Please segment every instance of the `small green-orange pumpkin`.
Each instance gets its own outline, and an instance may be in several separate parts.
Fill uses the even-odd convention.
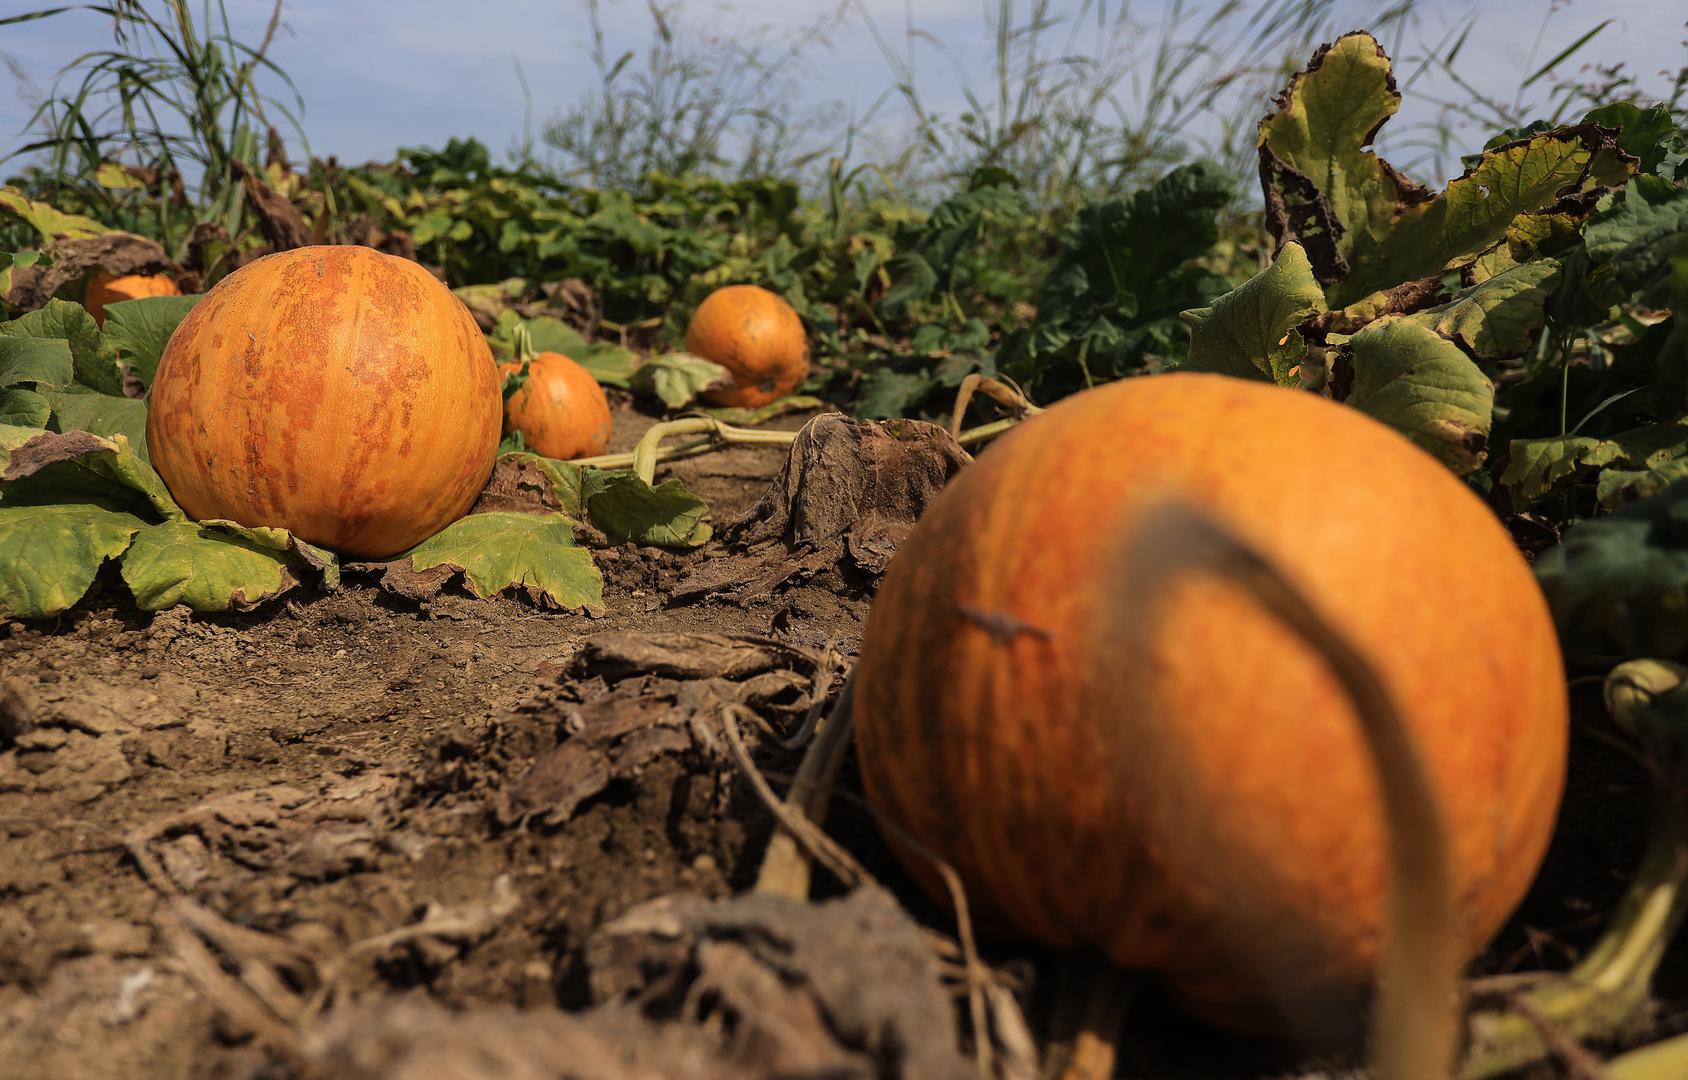
[[[954,867],[986,923],[1054,946],[1096,948],[1121,966],[1158,971],[1185,1003],[1214,1022],[1251,1031],[1348,1016],[1377,973],[1390,884],[1385,825],[1376,775],[1348,700],[1321,659],[1231,580],[1198,573],[1170,581],[1149,615],[1118,611],[1117,559],[1146,506],[1169,496],[1193,502],[1267,556],[1366,657],[1389,688],[1429,772],[1445,823],[1466,958],[1481,948],[1521,898],[1541,861],[1555,819],[1566,766],[1567,699],[1560,653],[1544,599],[1508,534],[1481,501],[1441,465],[1381,423],[1313,395],[1214,375],[1178,374],[1130,379],[1073,396],[1010,433],[951,483],[908,537],[887,571],[866,628],[854,690],[859,759],[867,796],[895,830]],[[910,869],[935,887],[929,857],[903,843]]]
[[[419,264],[359,246],[320,246],[295,249],[258,259],[227,276],[196,305],[168,342],[149,393],[147,437],[151,459],[177,502],[191,517],[286,528],[302,539],[357,557],[380,558],[400,553],[466,513],[490,475],[499,439],[501,408],[499,381],[486,341],[465,306]]]
[[[730,285],[714,291],[698,307],[687,329],[686,351],[726,367],[731,379],[730,384],[704,392],[703,398],[712,405],[756,408],[793,393],[809,374],[809,348],[802,321],[790,304],[774,293],[755,285]]]
[[[607,398],[600,384],[585,368],[567,356],[554,352],[542,352],[529,359],[526,381],[505,399],[505,430],[522,432],[525,446],[546,457],[564,460],[601,454],[607,449],[611,434],[611,415]],[[498,365],[499,374],[504,377],[519,371],[521,363],[509,362]]]

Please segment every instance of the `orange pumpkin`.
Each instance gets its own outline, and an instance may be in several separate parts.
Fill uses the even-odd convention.
[[[380,558],[402,552],[466,513],[490,475],[499,439],[501,394],[489,348],[469,312],[447,288],[418,264],[359,246],[316,246],[276,253],[252,262],[226,277],[198,303],[169,339],[150,391],[147,437],[152,462],[188,515],[285,528],[305,540],[357,557]]]
[[[809,373],[809,347],[800,317],[782,297],[755,285],[732,285],[713,291],[695,311],[686,336],[686,350],[727,368],[731,384],[704,392],[703,399],[716,406],[759,407],[792,393]]]
[[[521,431],[525,446],[544,456],[564,460],[601,454],[607,449],[611,433],[610,407],[602,387],[587,370],[567,356],[553,352],[541,352],[529,360],[527,380],[504,401],[506,431]],[[504,377],[521,370],[520,362],[499,364],[499,374]]]
[[[1544,599],[1507,533],[1479,499],[1432,458],[1361,413],[1308,394],[1216,375],[1175,374],[1131,379],[1078,394],[1014,430],[951,483],[906,540],[887,571],[866,628],[854,690],[859,760],[866,791],[879,813],[960,873],[969,901],[992,925],[1057,947],[1094,947],[1123,967],[1156,970],[1193,1011],[1223,1025],[1254,1032],[1351,1015],[1377,971],[1390,882],[1380,789],[1351,706],[1322,660],[1231,580],[1196,573],[1170,580],[1148,616],[1122,616],[1106,573],[1147,504],[1169,495],[1192,501],[1270,558],[1365,655],[1390,690],[1430,774],[1446,827],[1466,958],[1482,948],[1528,889],[1550,837],[1565,777],[1568,709],[1561,657]],[[930,885],[930,863],[908,847],[905,862]]]
[[[106,304],[148,297],[182,295],[175,281],[167,275],[127,275],[115,277],[102,271],[95,274],[88,284],[85,292],[84,307],[102,328]]]

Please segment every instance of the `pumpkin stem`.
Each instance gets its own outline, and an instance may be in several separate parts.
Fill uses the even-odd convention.
[[[982,392],[1000,404],[1014,411],[1016,418],[1023,418],[1045,411],[1031,402],[1019,389],[1006,379],[983,376],[975,372],[965,377],[960,384],[952,412],[949,430],[951,435],[959,437],[962,433],[961,426],[965,413],[975,393]]]
[[[1148,513],[1128,546],[1123,566],[1130,567],[1123,611],[1142,613],[1151,597],[1179,573],[1198,569],[1226,573],[1321,656],[1350,699],[1380,783],[1389,841],[1392,880],[1386,941],[1371,1035],[1371,1059],[1379,1080],[1428,1080],[1449,1077],[1458,1040],[1459,939],[1444,826],[1428,772],[1385,684],[1357,647],[1314,608],[1303,592],[1259,552],[1209,515],[1171,499]]]
[[[527,364],[537,357],[537,352],[534,347],[530,330],[526,324],[518,323],[515,328],[513,338],[514,357],[515,361],[523,366],[524,372]]]

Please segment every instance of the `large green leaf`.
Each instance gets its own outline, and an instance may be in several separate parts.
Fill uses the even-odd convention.
[[[86,431],[103,436],[124,435],[137,456],[150,463],[146,440],[147,405],[142,400],[94,392],[77,387],[47,392],[43,395],[51,407],[55,426],[61,432],[76,430]]]
[[[1375,292],[1463,266],[1503,239],[1518,218],[1550,207],[1562,196],[1590,185],[1620,183],[1626,172],[1610,134],[1593,125],[1549,130],[1485,151],[1470,169],[1438,194],[1408,179],[1368,149],[1379,127],[1400,107],[1388,57],[1369,33],[1345,35],[1319,52],[1278,100],[1279,108],[1260,123],[1259,146],[1269,226],[1281,242],[1296,238],[1305,244],[1332,307],[1343,308]]]
[[[247,610],[294,587],[297,581],[285,555],[241,528],[223,523],[174,520],[140,530],[122,562],[122,575],[141,609],[162,610],[183,604],[197,611]]]
[[[572,520],[561,514],[530,514],[511,512],[471,513],[403,555],[417,573],[443,566],[462,573],[467,587],[476,596],[487,597],[518,589],[536,603],[549,603],[565,610],[596,609],[603,605],[603,579],[587,550],[575,545]]]
[[[691,403],[702,392],[729,379],[727,369],[713,362],[686,352],[674,352],[652,357],[632,373],[631,388],[636,392],[655,396],[670,409],[680,409]]]
[[[652,488],[632,472],[591,469],[586,471],[582,489],[584,503],[590,520],[614,543],[632,542],[669,547],[696,547],[706,542],[713,533],[705,520],[707,505],[686,490],[678,479],[668,479]]]
[[[105,354],[100,329],[93,319],[80,305],[56,299],[50,301],[43,307],[0,325],[0,336],[29,339],[64,340],[72,355],[74,381],[93,390],[114,395],[122,394],[121,373],[110,356]]]
[[[1544,306],[1560,282],[1560,265],[1554,260],[1542,259],[1511,267],[1461,292],[1452,302],[1409,316],[1412,321],[1457,342],[1478,359],[1496,360],[1521,356],[1529,349],[1544,320]]]
[[[1354,377],[1347,403],[1393,427],[1461,474],[1473,471],[1485,459],[1495,396],[1492,382],[1456,344],[1407,318],[1389,317],[1370,324],[1349,342]]]
[[[84,216],[62,212],[47,203],[31,200],[13,187],[0,188],[0,217],[8,213],[21,219],[34,228],[49,245],[57,241],[93,238],[114,231],[99,222]]]
[[[1325,310],[1324,296],[1301,245],[1293,242],[1285,246],[1272,265],[1206,307],[1183,311],[1180,316],[1191,328],[1190,356],[1181,366],[1185,369],[1272,380],[1282,385],[1295,385],[1298,379],[1289,373],[1305,353],[1305,346],[1296,327],[1309,316]]]
[[[22,337],[0,337],[0,388],[29,384],[50,387],[61,387],[71,382],[74,376],[74,368],[69,343],[61,339]]]
[[[549,316],[525,319],[516,312],[508,309],[499,312],[493,328],[487,336],[495,355],[502,359],[515,358],[517,332],[520,327],[526,329],[535,352],[557,352],[576,360],[586,352],[588,344],[584,337],[562,320]]]
[[[631,471],[601,469],[546,458],[525,451],[501,455],[493,487],[509,466],[520,476],[518,487],[533,484],[545,490],[524,494],[517,490],[517,502],[525,509],[557,511],[578,520],[587,519],[615,545],[627,542],[674,547],[695,547],[707,541],[712,531],[704,520],[708,506],[685,490],[679,480],[671,478],[652,488]]]
[[[1633,474],[1654,471],[1688,456],[1688,420],[1646,425],[1604,438],[1575,435],[1512,442],[1509,449],[1510,459],[1500,481],[1524,501],[1534,500],[1589,472],[1616,465],[1632,474],[1604,484],[1602,503],[1610,506],[1623,499],[1626,485],[1640,479]]]
[[[35,618],[55,615],[76,604],[86,593],[104,560],[121,556],[147,524],[133,515],[85,503],[62,503],[45,505],[0,506],[0,574],[0,617]]]
[[[185,514],[175,504],[159,475],[133,451],[127,437],[120,434],[107,438],[83,431],[36,432],[30,440],[12,448],[0,477],[0,504],[93,501],[157,518],[185,520]]]
[[[1613,302],[1634,299],[1644,304],[1669,305],[1668,289],[1672,254],[1688,235],[1688,190],[1654,177],[1637,177],[1606,208],[1591,218],[1584,230],[1585,243],[1596,285],[1608,278],[1617,291],[1607,297]]]
[[[601,384],[625,389],[630,388],[632,378],[639,365],[639,358],[631,350],[615,344],[599,342],[592,344],[577,360]]]
[[[18,387],[0,391],[0,425],[38,429],[46,425],[51,415],[51,406],[47,398],[35,391]]]
[[[144,383],[150,385],[171,334],[202,297],[199,295],[149,297],[108,304],[105,309],[104,344],[112,360],[125,366]]]
[[[1688,482],[1677,482],[1653,497],[1636,502],[1611,515],[1581,523],[1567,532],[1562,543],[1539,556],[1534,567],[1556,620],[1565,650],[1579,660],[1606,664],[1632,658],[1682,659],[1688,656]]]

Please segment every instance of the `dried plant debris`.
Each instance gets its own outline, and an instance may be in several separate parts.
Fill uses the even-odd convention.
[[[498,824],[559,826],[570,820],[583,805],[619,781],[630,781],[657,758],[682,757],[690,767],[728,769],[731,758],[721,731],[721,711],[730,704],[749,708],[764,722],[760,734],[784,735],[797,730],[831,674],[823,659],[770,639],[733,635],[628,632],[600,635],[561,670],[559,680],[477,734],[447,737],[423,786],[431,791],[492,790],[490,810]]]
[[[954,1008],[920,928],[883,891],[865,889],[817,906],[758,894],[714,903],[690,896],[665,897],[634,909],[595,933],[583,949],[595,1005],[580,1014],[488,1008],[455,1013],[422,1001],[338,1009],[322,1019],[303,1043],[309,1064],[335,1077],[399,1080],[625,1080],[825,1077],[831,1080],[939,1080],[977,1075],[961,1053]]]
[[[99,270],[115,276],[135,274],[179,274],[181,269],[156,241],[129,233],[114,231],[95,236],[63,240],[52,246],[51,264],[13,268],[9,296],[3,297],[13,308],[29,311],[42,307],[63,288]]]
[[[753,893],[715,902],[682,894],[643,904],[598,929],[582,948],[587,984],[600,1007],[638,1000],[645,1013],[717,1032],[720,1053],[746,1076],[912,1077],[931,1078],[973,1076],[971,1063],[962,1057],[954,1003],[941,982],[938,962],[920,927],[881,889],[863,886],[844,897],[818,904]]]
[[[752,598],[846,560],[855,568],[876,575],[882,572],[906,535],[949,479],[972,459],[948,432],[930,423],[912,420],[855,421],[838,414],[824,414],[809,422],[799,434],[782,469],[766,493],[750,510],[724,527],[721,535],[738,555],[712,560],[675,586],[675,599],[714,595],[740,600]]]

